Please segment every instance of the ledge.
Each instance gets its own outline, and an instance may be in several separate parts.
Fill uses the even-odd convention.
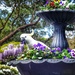
[[[30,62],[35,63],[42,63],[46,62],[51,63],[61,63],[59,62],[68,63],[75,63],[75,59],[45,59],[41,60],[16,60],[8,62],[9,65],[16,65],[20,63],[25,64],[32,63]]]

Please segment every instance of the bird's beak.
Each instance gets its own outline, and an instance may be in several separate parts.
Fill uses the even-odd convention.
[[[21,44],[26,44],[26,40],[23,38],[21,38]]]

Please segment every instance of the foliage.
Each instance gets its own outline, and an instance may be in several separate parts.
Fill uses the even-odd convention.
[[[47,10],[60,9],[64,9],[75,10],[75,4],[74,3],[70,3],[70,1],[68,0],[63,1],[59,0],[50,0],[52,1],[47,0],[46,4],[44,4],[46,5],[40,8],[43,10]]]
[[[5,65],[0,64],[0,75],[19,75],[19,74],[18,70],[14,67]]]
[[[0,53],[0,61],[5,62],[16,59],[16,58],[19,54],[23,52],[24,46],[24,44],[20,44],[19,42],[15,42],[13,41],[7,44],[3,44],[5,45],[1,46],[1,50],[0,51],[2,50],[3,52]]]
[[[4,1],[0,1],[1,3],[0,4],[2,4],[3,3],[5,8],[9,8],[8,9],[4,10],[5,9],[1,10],[0,11],[0,45],[2,43],[3,44],[5,42],[8,42],[12,40],[12,38],[15,42],[15,40],[18,41],[20,40],[18,38],[20,34],[27,31],[27,29],[18,29],[18,31],[16,33],[12,34],[11,38],[9,37],[11,39],[7,39],[5,38],[9,35],[11,35],[9,34],[15,31],[13,30],[17,30],[16,29],[21,27],[22,26],[26,26],[28,24],[32,24],[37,20],[36,13],[36,11],[40,8],[38,7],[40,3],[36,3],[39,1],[27,0],[18,0],[20,1],[16,0],[11,0],[13,1],[9,0],[5,1],[7,0],[2,0]],[[7,11],[9,9],[10,6],[11,10]],[[2,39],[5,39],[3,43],[3,40]],[[30,32],[30,29],[29,30]],[[19,32],[21,33],[18,33]],[[17,33],[19,34],[16,34]]]
[[[36,39],[43,42],[47,40],[46,38],[40,37],[38,38]]]
[[[17,60],[22,60],[35,59],[66,59],[75,58],[74,53],[75,55],[75,51],[70,49],[69,48],[65,49],[62,50],[62,49],[58,47],[59,48],[55,48],[49,49],[51,50],[45,49],[47,48],[39,43],[37,45],[35,44],[33,49],[29,50],[24,50],[24,51],[21,55],[17,57]]]

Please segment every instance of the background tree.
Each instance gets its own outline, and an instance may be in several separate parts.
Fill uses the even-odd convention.
[[[30,27],[36,25],[39,20],[40,19],[37,19],[36,15],[36,11],[40,10],[39,9],[38,5],[39,7],[39,4],[43,5],[41,4],[42,2],[37,1],[39,0],[34,1],[36,0],[3,0],[1,1],[0,2],[3,6],[4,4],[5,9],[7,7],[11,7],[11,10],[9,14],[9,11],[5,10],[0,10],[0,15],[1,13],[0,20],[0,45],[1,45],[5,42],[10,41],[8,39],[12,40],[14,37],[14,35],[16,39],[18,37],[21,32],[27,31],[26,27],[27,28],[29,28],[27,27],[32,28]],[[17,37],[16,36],[17,34]]]

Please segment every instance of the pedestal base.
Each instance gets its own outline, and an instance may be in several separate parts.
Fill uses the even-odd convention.
[[[68,24],[60,22],[56,22],[52,25],[54,25],[54,29],[53,40],[51,46],[51,48],[56,48],[60,47],[61,49],[65,49],[69,48],[69,46],[67,40],[65,36],[65,29],[67,25]]]

